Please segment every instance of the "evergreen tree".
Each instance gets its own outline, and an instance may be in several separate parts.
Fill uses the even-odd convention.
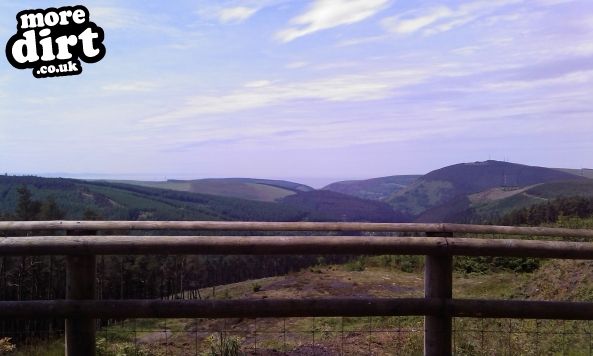
[[[94,210],[89,208],[88,208],[84,211],[83,216],[83,220],[90,221],[102,220],[103,218],[101,215]]]
[[[15,211],[17,219],[21,220],[26,221],[36,220],[41,210],[41,203],[32,199],[32,195],[29,189],[25,186],[22,186],[16,189],[19,196],[17,206]]]
[[[42,205],[40,215],[43,220],[61,220],[65,218],[65,213],[60,209],[53,197],[49,197]]]

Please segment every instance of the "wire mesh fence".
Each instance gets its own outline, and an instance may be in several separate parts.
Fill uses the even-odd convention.
[[[205,319],[133,319],[117,321],[103,320],[98,328],[96,338],[98,355],[112,356],[133,355],[147,356],[182,355],[376,355],[421,355],[423,351],[423,317],[316,317],[309,318]],[[467,318],[453,318],[453,355],[593,355],[593,326],[591,321]],[[20,342],[13,342],[14,350],[5,354],[24,355],[60,355],[64,353],[63,335],[61,331],[48,330],[33,337],[22,337],[26,332],[0,334],[0,354],[2,354],[2,339],[6,337]]]
[[[377,256],[372,258],[347,256],[330,257],[313,255],[284,257],[276,256],[150,256],[101,256],[96,261],[97,299],[221,299],[298,298],[303,299],[321,297],[420,297],[424,295],[422,275],[423,256]],[[424,325],[422,317],[317,317],[313,318],[203,319],[149,319],[103,320],[98,323],[96,342],[99,355],[381,355],[418,355],[423,353]],[[506,319],[454,318],[452,339],[454,355],[592,355],[591,322]],[[539,260],[516,258],[462,258],[455,258],[454,294],[463,297],[482,297],[493,294],[506,299],[519,288],[527,275],[540,267]],[[49,258],[45,265],[39,257],[3,257],[3,298],[19,300],[36,299],[61,299],[63,290],[65,269],[63,260]],[[10,328],[20,332],[13,334],[0,329],[0,340],[4,336],[13,338],[17,346],[12,355],[58,355],[64,353],[63,336],[59,328],[47,333],[38,325],[23,324]],[[589,300],[586,293],[574,295],[529,295],[529,299]],[[565,270],[583,270],[582,266],[570,265]],[[502,294],[499,285],[514,286]],[[61,285],[53,282],[55,276],[59,276]],[[20,285],[29,285],[30,292]],[[486,272],[496,273],[496,279]],[[543,284],[549,282],[540,276]],[[525,296],[512,294],[511,298]]]
[[[114,354],[123,349],[134,350],[133,354],[160,355],[232,355],[231,350],[237,350],[236,354],[255,355],[376,355],[417,354],[422,352],[422,337],[423,333],[421,317],[400,318],[380,318],[376,317],[354,318],[343,317],[325,318],[281,318],[235,319],[210,319],[129,320],[110,327],[101,329],[97,334],[101,345],[106,345],[105,349],[99,348],[106,354]]]
[[[123,321],[100,329],[97,334],[99,355],[274,355],[421,355],[423,351],[423,317],[342,317],[326,318],[303,318],[213,319],[135,319]],[[454,318],[453,349],[455,355],[593,355],[592,330],[591,321],[460,318]]]

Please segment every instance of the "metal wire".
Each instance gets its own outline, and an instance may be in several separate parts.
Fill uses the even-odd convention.
[[[137,320],[121,321],[114,325],[98,330],[98,337],[106,339],[106,345],[111,346],[125,342],[125,335],[129,335],[129,344],[137,355],[163,354],[168,355],[201,355],[210,348],[206,341],[207,337],[213,335],[219,349],[227,347],[235,336],[241,340],[240,348],[249,355],[269,354],[282,355],[404,355],[422,353],[422,319],[374,318],[312,318],[306,320],[294,318],[275,319],[227,320],[188,319],[186,323],[161,320],[157,329]],[[455,355],[536,355],[547,354],[570,355],[593,355],[593,336],[590,322],[507,319],[454,318],[453,349]],[[52,337],[49,330],[46,336],[49,342]],[[151,338],[151,332],[157,336]]]
[[[409,320],[366,318],[341,318],[325,322],[318,318],[309,321],[291,318],[279,319],[258,319],[245,321],[229,320],[214,321],[202,319],[188,319],[185,329],[179,328],[180,323],[163,320],[157,328],[147,327],[147,323],[136,320],[126,320],[98,330],[98,338],[105,339],[108,346],[124,342],[127,334],[134,355],[157,355],[159,349],[166,355],[199,355],[208,350],[203,342],[208,335],[217,334],[219,343],[238,335],[245,340],[252,338],[252,349],[242,345],[244,351],[254,355],[273,351],[277,355],[291,354],[324,355],[384,355],[415,354],[412,350],[422,350],[422,328],[412,327]],[[454,355],[542,355],[546,354],[569,355],[593,355],[593,337],[591,321],[558,321],[510,319],[454,318]],[[25,339],[18,345],[23,354],[35,354],[39,349],[39,339]],[[63,335],[57,331],[49,330],[39,335],[43,342],[57,343]],[[14,337],[27,336],[27,332],[23,331],[0,336]],[[146,338],[151,333],[158,333],[155,339]],[[314,342],[307,341],[306,333],[314,338]],[[417,320],[419,327],[422,320]]]

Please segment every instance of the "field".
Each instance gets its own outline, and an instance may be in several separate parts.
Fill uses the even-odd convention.
[[[205,194],[258,201],[273,202],[285,197],[301,192],[312,191],[313,188],[297,183],[286,181],[261,179],[239,178],[226,178],[222,179],[173,180],[163,181],[109,181],[113,183],[120,183],[152,188],[166,189],[185,192]]]

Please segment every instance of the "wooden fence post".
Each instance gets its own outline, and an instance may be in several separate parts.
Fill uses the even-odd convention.
[[[452,299],[452,255],[427,255],[425,262],[424,284],[425,288],[425,298]],[[450,315],[445,314],[444,309],[442,315],[429,316],[425,316],[424,351],[424,356],[443,356],[452,355],[452,319]],[[449,237],[453,234],[447,233],[427,233],[427,236],[438,236]]]
[[[96,261],[95,255],[69,255],[67,261],[66,299],[77,300],[87,300],[95,298]],[[94,319],[86,318],[70,318],[65,321],[65,351],[66,356],[93,356],[96,354],[95,331],[96,326]],[[89,235],[94,234],[97,232],[81,231],[70,231],[67,235]]]

